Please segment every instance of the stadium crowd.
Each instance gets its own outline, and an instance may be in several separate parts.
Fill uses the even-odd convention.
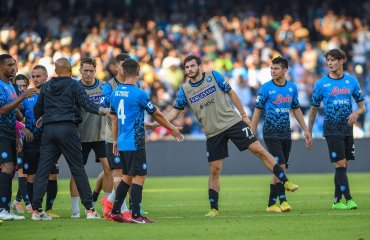
[[[102,80],[109,80],[115,74],[114,57],[122,52],[126,52],[140,63],[141,70],[142,88],[149,93],[151,100],[165,112],[172,107],[178,87],[186,80],[181,63],[185,55],[194,54],[202,57],[204,71],[214,69],[223,74],[240,98],[247,113],[250,117],[254,108],[256,95],[260,85],[271,79],[270,74],[270,62],[272,58],[281,55],[289,60],[289,70],[287,78],[298,85],[300,105],[306,118],[315,81],[327,73],[323,53],[330,49],[341,48],[347,53],[346,71],[357,78],[366,96],[366,102],[370,104],[370,1],[358,1],[358,5],[350,2],[321,1],[315,0],[307,3],[290,0],[276,2],[231,0],[232,1],[153,1],[115,1],[111,0],[57,1],[37,0],[30,5],[26,0],[17,1],[11,0],[0,3],[2,17],[0,21],[0,54],[8,53],[17,60],[18,72],[29,76],[32,67],[38,64],[45,66],[50,73],[54,71],[54,61],[65,56],[73,65],[73,77],[80,78],[79,67],[81,59],[86,56],[95,58],[97,62],[97,77]],[[185,112],[173,123],[184,126],[182,132],[192,138],[204,138],[203,131],[193,115],[189,112]],[[370,136],[370,111],[357,122],[354,132],[356,137]],[[149,134],[151,140],[165,139],[170,134],[165,128],[158,128]],[[313,137],[321,137],[323,117],[317,117]],[[302,137],[298,123],[292,121],[293,137]]]

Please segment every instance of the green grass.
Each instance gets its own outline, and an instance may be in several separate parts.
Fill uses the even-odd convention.
[[[156,222],[155,224],[123,224],[100,220],[87,220],[83,218],[75,220],[69,219],[71,206],[67,180],[59,180],[59,193],[53,209],[63,218],[37,222],[30,220],[30,214],[26,214],[26,220],[5,222],[0,226],[0,239],[87,239],[91,240],[110,239],[210,239],[311,239],[317,240],[322,239],[370,239],[370,191],[369,186],[370,174],[353,174],[349,175],[352,195],[360,207],[356,210],[336,211],[330,209],[333,196],[333,174],[312,174],[290,175],[291,180],[300,185],[300,189],[296,192],[287,194],[288,200],[293,209],[291,213],[273,214],[265,213],[269,187],[269,176],[265,175],[239,176],[222,176],[221,181],[220,206],[221,216],[217,218],[206,218],[202,216],[209,210],[207,191],[207,177],[149,177],[146,182],[143,197],[143,207]]]

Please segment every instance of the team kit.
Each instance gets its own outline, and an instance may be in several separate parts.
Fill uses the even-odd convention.
[[[288,70],[288,60],[282,57],[271,59],[271,80],[263,84],[257,92],[253,116],[248,117],[237,95],[222,75],[216,71],[203,72],[201,58],[192,54],[183,59],[186,80],[178,90],[174,105],[168,113],[161,113],[147,93],[140,88],[140,65],[126,53],[115,56],[116,75],[106,83],[96,78],[96,61],[92,58],[83,58],[80,63],[81,80],[75,81],[68,75],[69,63],[62,59],[57,63],[66,65],[67,73],[56,72],[58,77],[49,79],[45,66],[35,65],[30,73],[34,87],[30,88],[28,77],[18,73],[15,60],[8,54],[0,55],[0,220],[21,220],[26,218],[16,213],[32,213],[31,220],[51,220],[61,217],[52,209],[57,196],[58,162],[53,160],[47,165],[42,162],[59,156],[46,156],[44,148],[48,148],[53,134],[63,134],[55,131],[62,124],[76,134],[64,134],[65,141],[73,140],[76,144],[76,166],[68,162],[72,172],[86,165],[90,152],[94,151],[97,163],[102,164],[102,170],[97,179],[94,189],[82,184],[77,173],[70,178],[70,187],[72,210],[70,218],[81,218],[78,202],[83,201],[87,219],[100,219],[124,223],[155,223],[141,207],[145,177],[150,170],[147,166],[145,131],[163,125],[178,142],[184,141],[180,127],[171,124],[183,110],[189,109],[199,121],[205,132],[207,158],[209,165],[208,195],[210,208],[204,217],[216,217],[222,214],[219,208],[220,177],[223,159],[228,157],[228,146],[229,139],[241,151],[248,150],[257,157],[271,174],[270,190],[266,208],[266,213],[279,213],[293,211],[287,199],[286,191],[298,191],[298,185],[289,180],[286,174],[292,143],[291,136],[290,119],[293,115],[302,129],[307,150],[311,150],[313,146],[312,131],[318,110],[322,105],[324,117],[323,135],[327,143],[329,154],[328,158],[334,166],[334,201],[330,207],[335,210],[358,209],[357,205],[351,195],[347,173],[348,161],[355,160],[354,149],[353,127],[359,115],[365,112],[364,97],[357,79],[344,72],[343,65],[346,59],[345,53],[339,49],[331,49],[325,55],[328,66],[328,73],[316,82],[312,95],[308,123],[305,123],[298,99],[297,86],[285,78]],[[47,97],[48,91],[57,99],[66,93],[66,88],[53,88],[52,81],[61,81],[61,77],[65,78],[65,86],[74,83],[72,90],[87,98],[75,103],[76,114],[60,122],[47,121],[46,116],[57,116],[58,112],[46,107],[53,103],[56,110],[63,108],[57,101],[53,102]],[[263,119],[263,138],[265,146],[261,144],[255,134],[262,115]],[[14,172],[18,171],[18,192],[15,199],[11,201]],[[96,210],[100,191],[104,192],[101,202],[103,209],[102,217]],[[43,194],[47,195],[45,208],[41,207]],[[152,122],[144,122],[145,113],[151,116]],[[357,110],[352,110],[352,99],[358,105]],[[40,186],[41,178],[45,186]]]

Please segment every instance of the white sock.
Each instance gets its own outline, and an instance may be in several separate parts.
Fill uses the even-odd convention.
[[[73,213],[80,212],[79,205],[78,206],[79,200],[81,198],[77,197],[71,197],[72,201],[72,211]]]
[[[115,198],[116,194],[116,192],[113,188],[113,191],[109,194],[108,199],[109,202],[114,203]]]
[[[129,210],[127,207],[126,202],[127,196],[124,200],[124,201],[121,207],[121,213],[122,213]]]
[[[112,193],[109,192],[104,192],[104,196],[108,196]]]

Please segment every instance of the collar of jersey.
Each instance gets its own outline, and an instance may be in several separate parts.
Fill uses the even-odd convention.
[[[201,85],[203,82],[205,77],[205,73],[202,73],[202,79],[199,81],[195,83],[192,83],[189,79],[189,84],[193,87],[197,87]]]
[[[271,80],[274,85],[278,87],[285,87],[287,85],[288,81],[286,80],[285,79],[285,84],[283,85],[279,85],[274,82],[274,80]]]
[[[95,83],[91,86],[87,86],[83,84],[81,80],[80,81],[81,85],[86,89],[93,89],[97,87],[99,83],[98,79],[95,79]]]
[[[330,74],[327,74],[327,77],[332,80],[342,80],[345,76],[345,75],[343,72],[343,76],[339,78],[333,78],[328,75]]]

